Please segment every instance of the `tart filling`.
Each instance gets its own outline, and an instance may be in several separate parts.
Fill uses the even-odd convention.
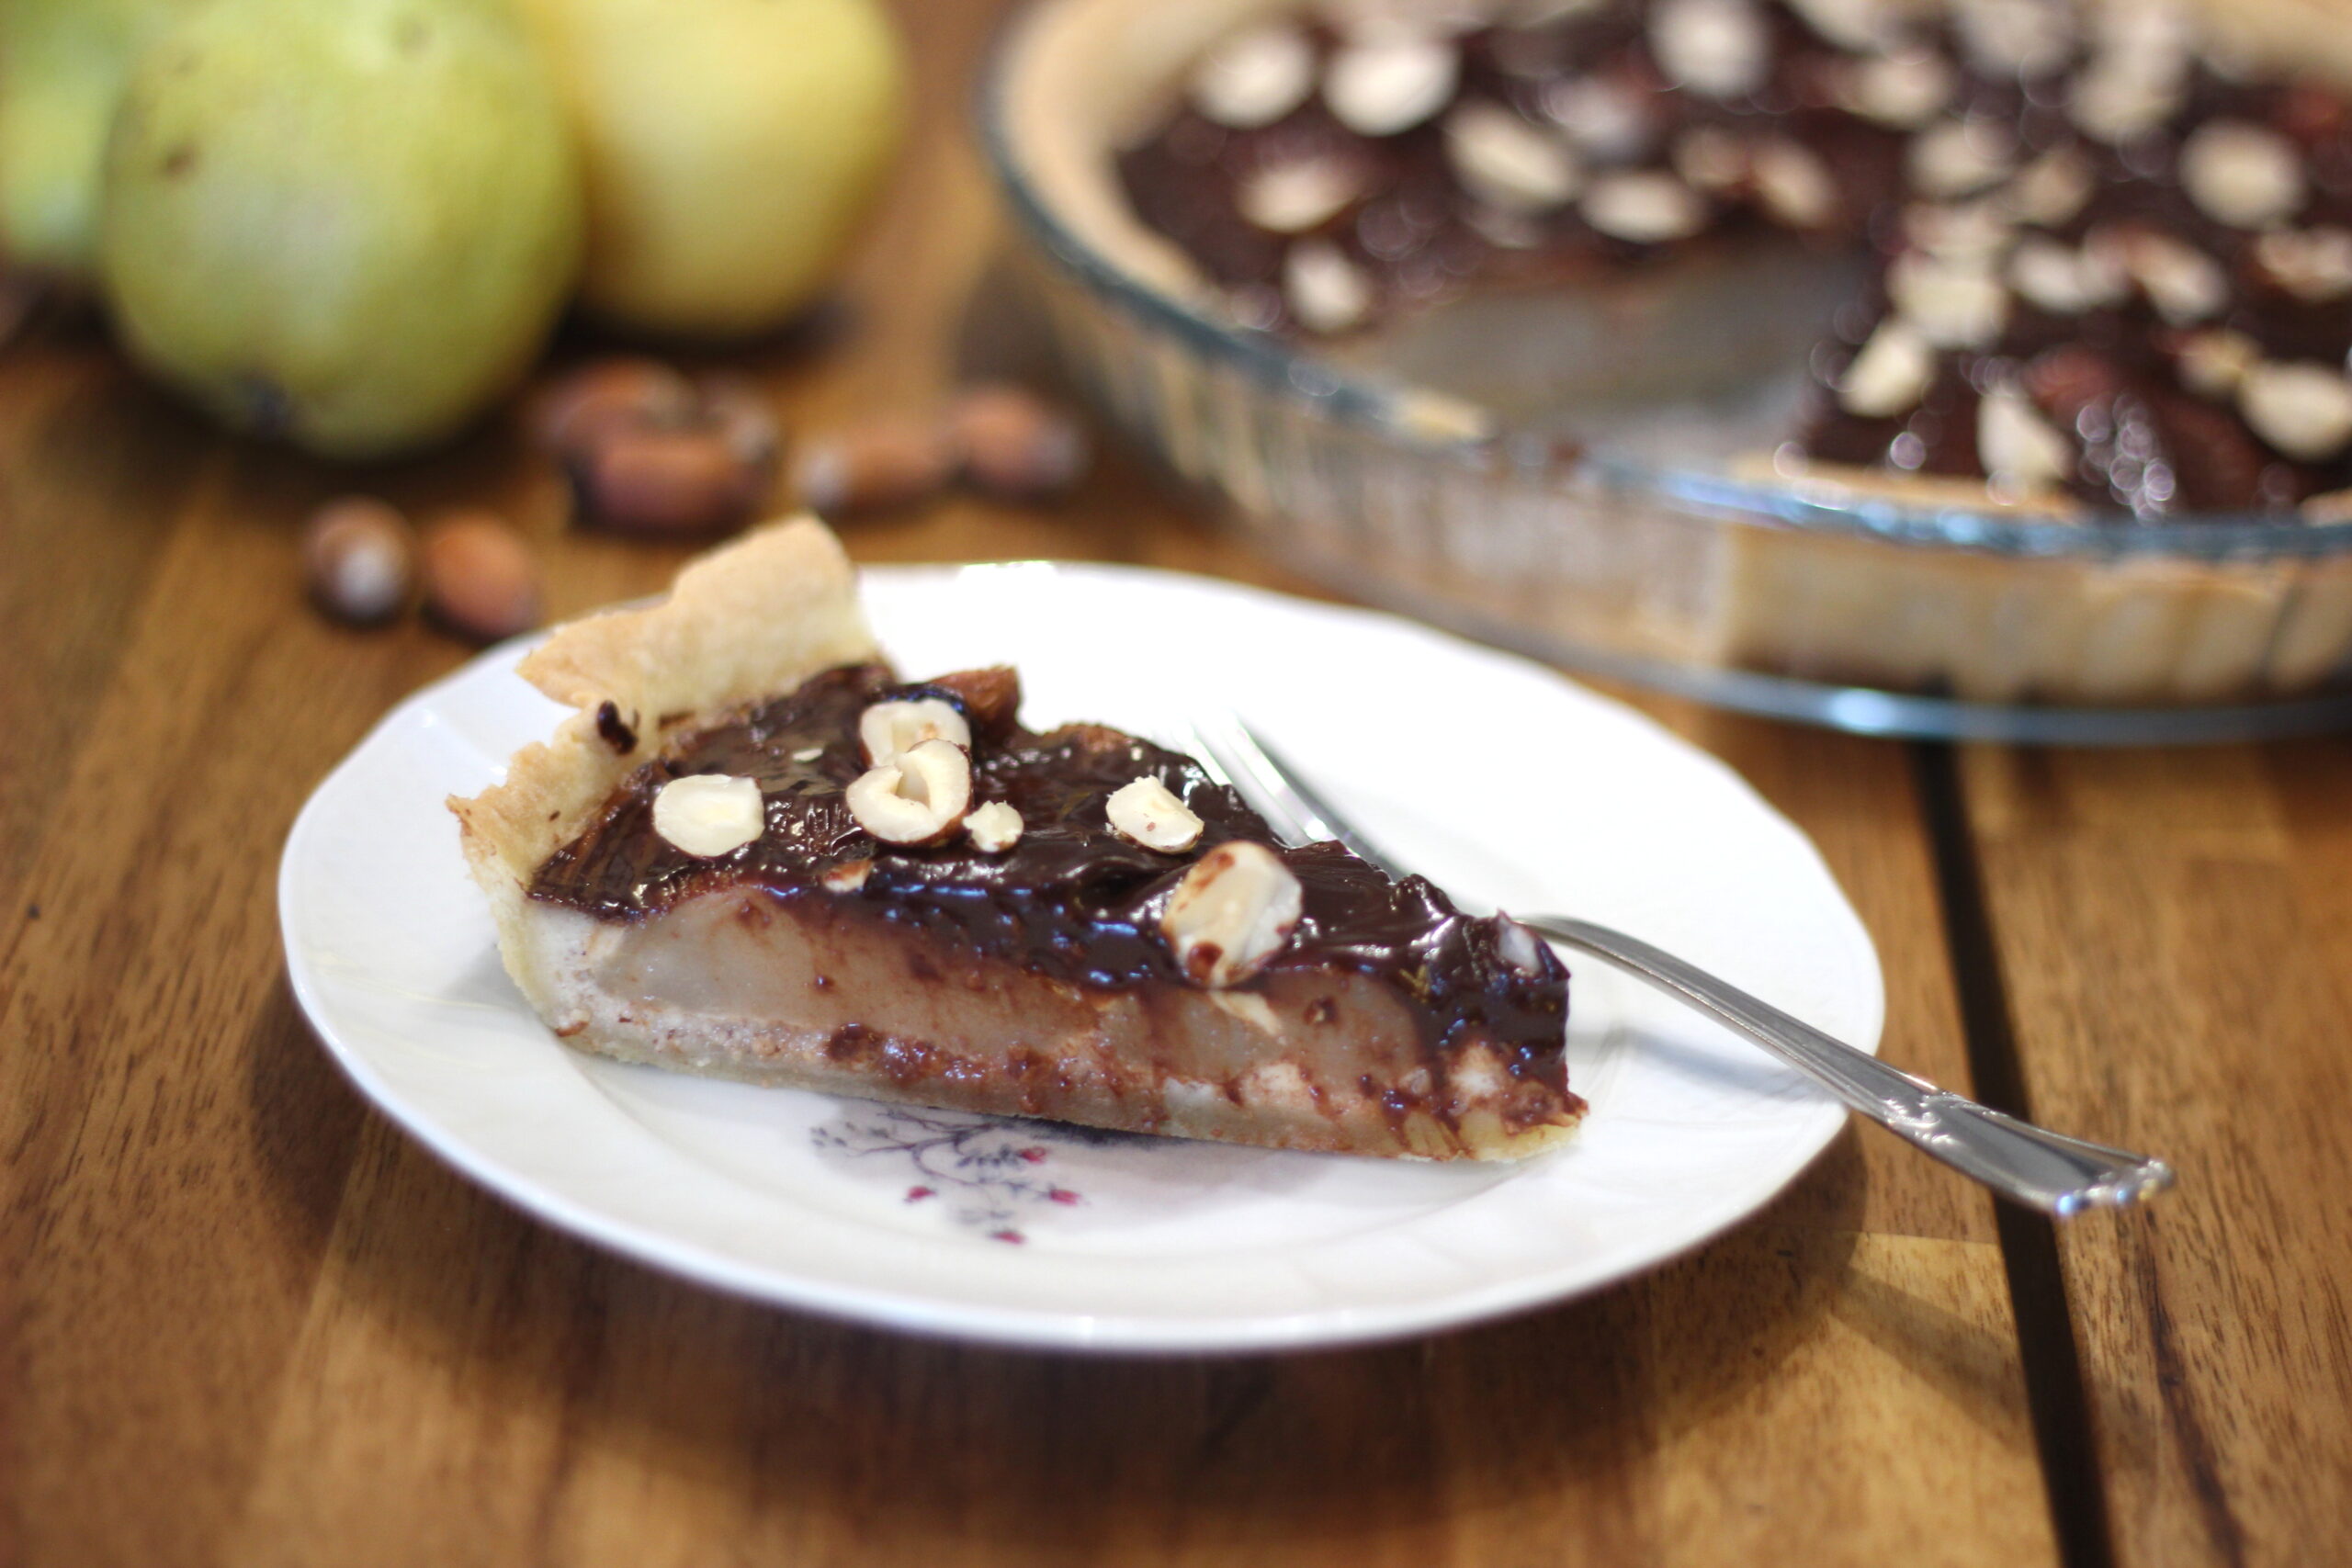
[[[1505,919],[1470,919],[1421,877],[1395,882],[1337,845],[1283,848],[1239,798],[1183,756],[1098,725],[1024,729],[1011,671],[968,671],[910,685],[884,666],[856,620],[847,568],[827,534],[807,522],[761,533],[688,571],[670,602],[616,627],[609,616],[560,631],[522,671],[582,707],[555,746],[525,752],[504,786],[456,803],[477,876],[492,897],[507,965],[549,1025],[575,1047],[703,1073],[1142,1131],[1374,1155],[1515,1157],[1556,1140],[1582,1111],[1564,1076],[1566,974],[1547,947]],[[721,583],[744,610],[770,591],[834,635],[792,642],[763,678],[735,659],[705,699],[653,713],[609,682],[644,676]]]

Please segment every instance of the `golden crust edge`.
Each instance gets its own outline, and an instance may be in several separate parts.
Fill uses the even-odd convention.
[[[544,1018],[555,1004],[537,981],[548,971],[524,906],[528,881],[547,857],[582,830],[618,784],[695,716],[789,689],[820,670],[871,658],[878,651],[857,600],[854,570],[832,534],[812,516],[768,524],[687,564],[664,599],[644,608],[605,611],[563,625],[518,665],[517,672],[553,699],[575,708],[546,742],[526,745],[510,760],[503,780],[472,797],[448,796],[470,873],[490,901],[504,966]],[[601,733],[596,715],[609,701],[634,735],[634,745],[622,751]]]

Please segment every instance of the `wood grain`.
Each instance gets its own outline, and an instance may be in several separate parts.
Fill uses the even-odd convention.
[[[1584,1302],[1422,1343],[1284,1359],[1081,1359],[932,1344],[752,1307],[649,1272],[536,1224],[458,1179],[356,1100],[311,1040],[284,987],[270,886],[283,834],[307,792],[391,702],[467,655],[419,625],[368,636],[326,627],[301,605],[292,536],[319,499],[364,487],[414,509],[492,505],[540,541],[558,614],[658,586],[680,555],[566,531],[561,487],[502,423],[432,458],[351,473],[218,435],[136,384],[91,331],[51,331],[0,359],[0,1562],[42,1568],[121,1563],[1302,1562],[2047,1563],[2055,1556],[1998,1246],[1983,1195],[1874,1134],[1846,1137],[1758,1221],[1654,1275]],[[1005,325],[989,274],[999,221],[958,122],[989,7],[935,3],[910,15],[924,120],[830,330],[805,330],[733,355],[797,428],[934,399],[959,376],[1035,352]],[[1891,993],[1890,1056],[1962,1088],[1969,1078],[1920,801],[1903,750],[1644,700],[1663,721],[1726,757],[1815,838],[1883,947]],[[1062,507],[1017,509],[960,498],[845,531],[866,560],[1062,556],[1125,559],[1302,587],[1224,538],[1115,455]],[[2233,1352],[2226,1330],[2189,1318],[2177,1351],[2202,1376]],[[2274,790],[2282,843],[2328,815],[2322,800]],[[2295,873],[2312,918],[2352,920],[2310,870]]]
[[[2301,1563],[2339,1552],[2352,1537],[2352,1131],[2342,1112],[2352,1086],[2352,744],[2336,740],[2191,751],[1976,752],[1966,759],[1967,800],[2025,1084],[2033,1113],[2091,1136],[2130,1141],[2174,1158],[2182,1181],[2167,1201],[2118,1224],[2073,1226],[2060,1236],[2063,1260],[2119,1564]]]

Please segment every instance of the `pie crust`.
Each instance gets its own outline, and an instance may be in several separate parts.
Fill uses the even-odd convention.
[[[541,1019],[571,1048],[697,1074],[988,1112],[1037,1115],[1130,1131],[1389,1156],[1520,1158],[1568,1134],[1583,1107],[1566,1089],[1558,1042],[1532,1052],[1472,1027],[1434,1044],[1407,992],[1383,972],[1300,961],[1218,990],[1170,977],[1091,986],[913,920],[877,917],[860,897],[865,877],[778,890],[742,877],[689,880],[673,903],[615,914],[546,896],[542,870],[618,811],[639,770],[678,763],[695,741],[768,702],[879,660],[845,557],[820,524],[804,519],[762,529],[690,566],[661,604],[594,616],[560,628],[518,667],[525,679],[574,710],[549,742],[519,751],[503,782],[470,799],[452,798],[469,866],[490,899],[504,965]],[[1564,999],[1566,976],[1545,949],[1534,962]],[[1073,727],[1125,744],[1114,731]]]

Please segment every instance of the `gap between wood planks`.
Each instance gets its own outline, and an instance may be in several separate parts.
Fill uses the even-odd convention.
[[[2098,1469],[2081,1369],[2052,1219],[1996,1200],[1996,1227],[2012,1297],[2030,1414],[2061,1557],[2068,1568],[2112,1568],[2114,1558],[2105,1491]],[[1988,919],[1975,846],[1965,811],[1956,750],[1949,745],[1920,743],[1910,748],[1930,846],[1975,1098],[2010,1114],[2031,1118],[2004,980]]]

